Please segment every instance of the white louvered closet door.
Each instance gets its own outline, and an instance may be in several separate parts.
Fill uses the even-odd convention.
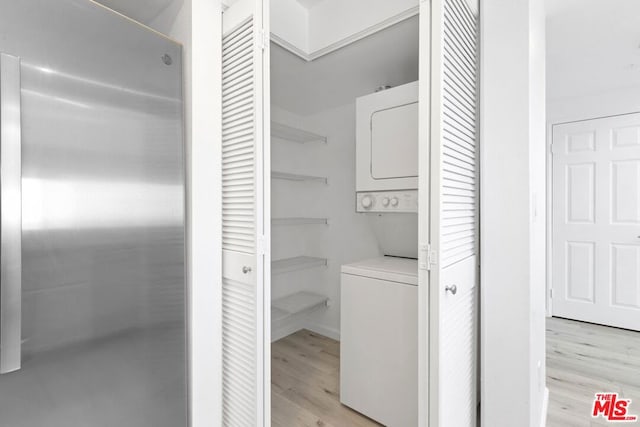
[[[269,289],[269,181],[270,170],[269,145],[269,87],[268,42],[263,35],[268,33],[268,2],[261,0],[238,0],[223,13],[222,56],[222,182],[223,235],[222,308],[223,324],[222,339],[223,371],[222,384],[223,414],[222,425],[232,427],[252,427],[268,425],[270,416],[269,334],[267,330],[270,300]]]
[[[429,299],[428,311],[423,320],[428,324],[429,348],[423,350],[428,356],[428,363],[429,383],[421,386],[421,400],[427,392],[429,405],[421,407],[421,423],[430,427],[460,427],[475,426],[477,422],[478,288],[478,165],[478,86],[477,79],[478,57],[478,20],[476,0],[432,0],[421,2],[421,44],[431,49],[422,48],[420,101],[422,105],[422,116],[431,119],[421,121],[421,176],[420,223],[421,250],[428,253],[420,262],[422,297]]]

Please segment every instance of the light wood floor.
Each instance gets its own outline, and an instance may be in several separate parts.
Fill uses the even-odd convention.
[[[301,330],[272,344],[272,427],[279,427],[357,427],[380,426],[373,421],[341,404],[339,400],[339,342],[306,330]]]
[[[612,425],[601,418],[593,420],[591,413],[595,392],[619,392],[623,397],[633,399],[630,414],[640,415],[640,333],[556,318],[547,319],[547,385],[550,391],[547,427],[602,427]],[[272,426],[277,427],[308,427],[377,426],[380,425],[339,403],[339,342],[330,339],[303,329],[272,344]],[[624,423],[628,426],[640,426],[639,423]]]
[[[590,417],[595,392],[617,392],[626,398],[634,399],[629,410],[632,415],[640,415],[640,333],[557,318],[547,319],[547,385],[550,391],[550,395],[547,427],[579,427],[612,426],[602,418],[594,419]],[[640,426],[640,422],[635,423],[624,423],[625,426]]]

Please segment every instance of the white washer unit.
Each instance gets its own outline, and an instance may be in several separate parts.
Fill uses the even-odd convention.
[[[389,427],[418,426],[418,268],[416,260],[396,257],[381,257],[342,266],[341,283],[341,304],[340,399],[342,403]]]

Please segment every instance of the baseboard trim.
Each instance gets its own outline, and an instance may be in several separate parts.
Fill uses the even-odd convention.
[[[340,342],[340,332],[338,329],[332,328],[323,325],[315,324],[317,323],[307,322],[304,327],[309,330],[316,333],[335,340]]]
[[[281,339],[302,329],[306,329],[318,334],[335,340],[340,342],[340,330],[311,322],[305,319],[290,319],[286,322],[284,322],[276,327],[272,332],[271,339],[271,343]]]
[[[284,322],[276,327],[272,331],[271,341],[272,343],[281,339],[300,330],[306,328],[305,324],[302,320],[294,319],[288,319],[288,321]]]
[[[549,395],[549,391],[548,387],[545,387],[544,398],[543,397],[542,410],[540,423],[540,427],[546,427],[546,424],[548,413]]]

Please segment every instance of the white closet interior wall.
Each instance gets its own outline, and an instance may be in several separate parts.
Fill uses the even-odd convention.
[[[327,225],[317,224],[274,226],[272,230],[272,260],[303,256],[327,258],[327,266],[272,275],[272,296],[274,300],[299,291],[307,291],[329,297],[329,306],[292,316],[282,322],[275,322],[271,339],[276,340],[298,329],[305,328],[339,340],[339,321],[340,268],[342,264],[382,255],[366,217],[355,213],[355,104],[349,104],[309,116],[299,116],[272,105],[272,121],[327,136],[328,142],[302,144],[276,138],[272,140],[272,171],[327,177],[327,184],[319,182],[303,182],[272,179],[272,218],[304,217],[329,219]]]
[[[340,336],[340,265],[383,255],[367,216],[356,212],[355,178],[356,120],[355,98],[374,92],[381,85],[398,86],[418,79],[418,18],[414,16],[311,62],[306,62],[276,44],[271,43],[271,79],[272,121],[327,137],[327,142],[297,143],[274,137],[272,141],[271,167],[276,176],[272,180],[272,259],[276,261],[301,256],[327,258],[327,265],[300,270],[272,274],[272,302],[298,292],[308,292],[329,298],[327,307],[323,305],[283,319],[282,311],[272,310],[272,340],[277,340],[303,327],[334,339]],[[329,224],[281,225],[280,218],[327,218]],[[282,173],[327,178],[326,184],[320,180],[295,181],[283,179]]]

